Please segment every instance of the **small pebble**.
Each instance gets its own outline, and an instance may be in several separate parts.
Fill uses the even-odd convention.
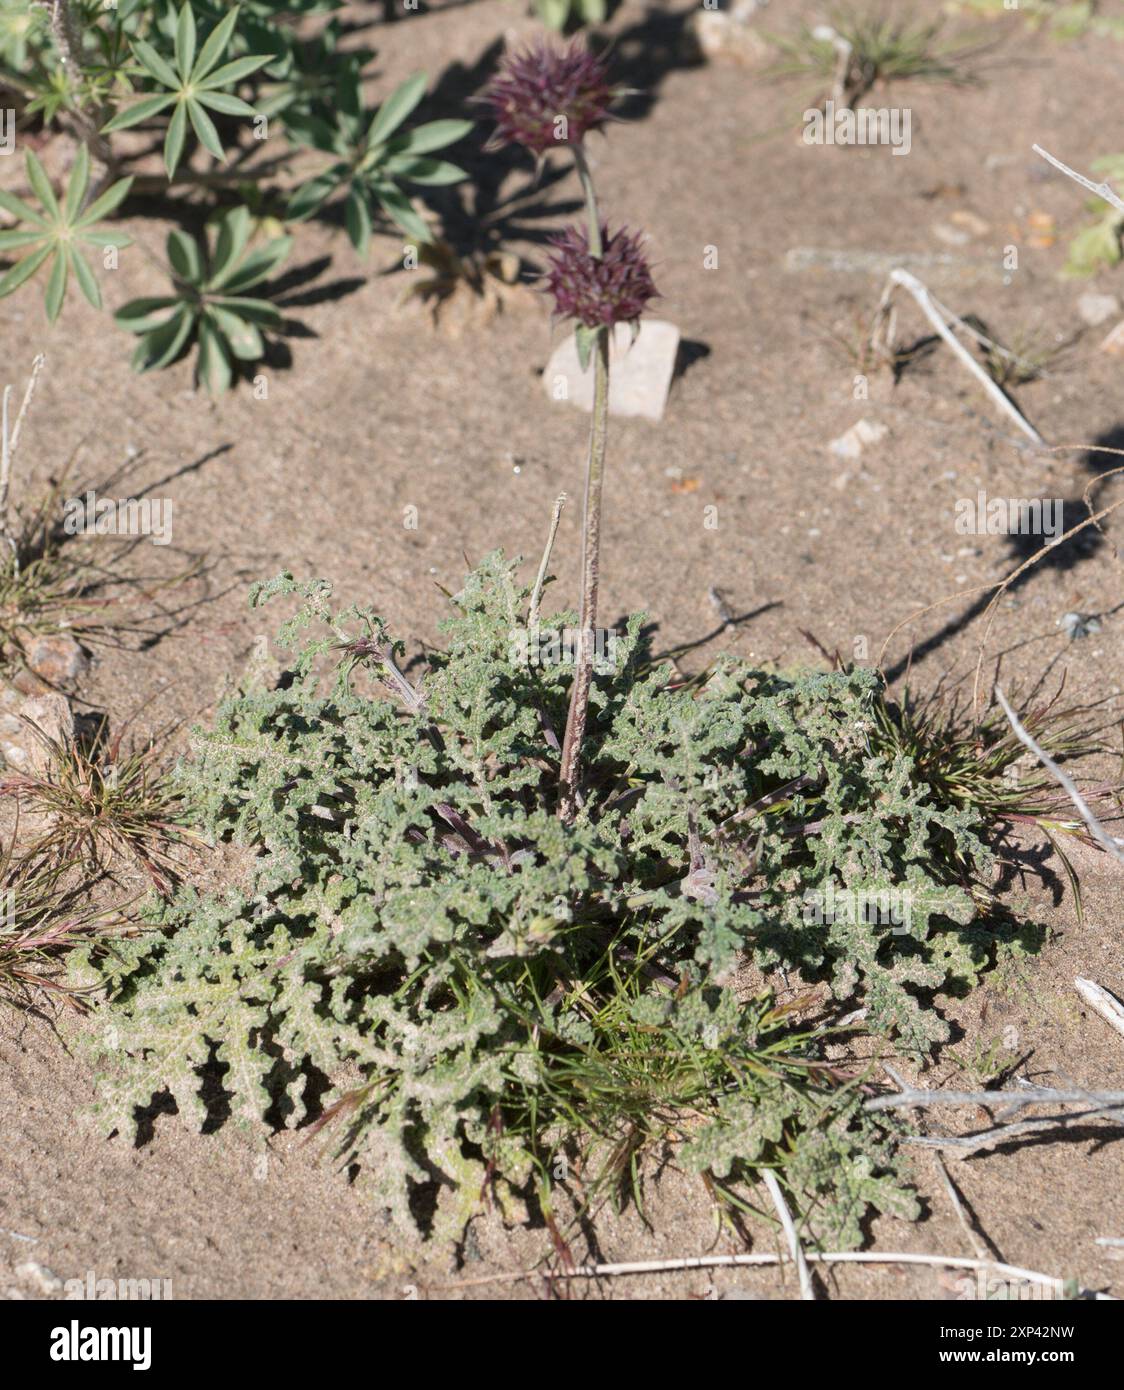
[[[1112,294],[1089,292],[1081,296],[1078,301],[1078,312],[1083,321],[1090,326],[1097,327],[1120,314],[1120,301]]]
[[[63,1288],[63,1281],[47,1267],[34,1261],[28,1261],[15,1266],[14,1272],[18,1278],[33,1286],[42,1294],[46,1296],[61,1292]]]

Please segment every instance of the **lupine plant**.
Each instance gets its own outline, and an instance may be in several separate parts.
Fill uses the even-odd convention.
[[[430,230],[414,209],[399,184],[444,185],[465,179],[465,172],[455,165],[431,155],[462,138],[473,125],[469,120],[438,120],[405,131],[401,127],[426,93],[425,73],[417,73],[401,85],[375,113],[363,109],[357,77],[349,73],[337,87],[333,99],[332,122],[314,113],[290,120],[291,135],[299,142],[336,158],[326,170],[304,183],[289,202],[288,217],[300,221],[314,214],[333,194],[346,189],[345,218],[350,239],[358,252],[365,253],[370,239],[373,209],[379,208],[403,230],[423,242],[432,241]]]
[[[635,338],[640,316],[656,292],[641,238],[620,229],[613,232],[600,220],[595,189],[584,146],[586,135],[604,128],[617,93],[609,79],[606,64],[578,39],[565,48],[544,43],[508,58],[486,95],[497,125],[492,145],[521,144],[542,160],[550,149],[563,145],[570,151],[586,198],[587,228],[571,227],[555,238],[545,287],[554,300],[555,316],[576,322],[575,337],[583,371],[593,361],[594,391],[584,505],[582,590],[580,624],[581,642],[562,749],[560,814],[570,820],[577,810],[580,751],[586,724],[593,671],[599,576],[601,504],[608,427],[610,338],[618,322],[629,324]]]
[[[114,211],[126,198],[132,179],[119,180],[91,203],[86,202],[90,171],[87,147],[80,146],[63,199],[57,198],[42,164],[30,149],[25,158],[28,181],[39,204],[37,209],[14,195],[0,189],[0,207],[24,224],[22,229],[0,231],[0,253],[17,250],[26,252],[0,280],[0,298],[11,293],[43,267],[47,269],[45,304],[48,320],[55,321],[62,307],[71,270],[87,300],[96,308],[101,308],[101,294],[95,274],[83,254],[83,246],[86,251],[129,246],[132,239],[126,234],[100,226],[102,219]]]
[[[282,317],[277,307],[266,299],[246,295],[268,278],[289,254],[291,237],[277,237],[249,252],[252,218],[245,206],[223,213],[209,238],[198,239],[174,229],[166,241],[174,294],[129,301],[115,315],[118,325],[141,336],[132,364],[139,373],[163,367],[178,357],[193,341],[197,343],[196,376],[213,394],[226,390],[233,379],[235,362],[257,362],[266,352],[261,330],[280,327]]]
[[[97,224],[131,197],[167,194],[188,185],[208,196],[220,189],[246,207],[270,201],[264,182],[296,151],[308,148],[334,156],[329,168],[305,178],[287,202],[290,220],[308,219],[342,191],[347,231],[358,252],[365,253],[373,230],[399,227],[421,244],[433,241],[430,226],[411,201],[415,193],[466,177],[458,166],[433,156],[470,130],[469,120],[437,120],[412,128],[406,123],[426,94],[425,74],[415,74],[380,102],[365,104],[362,75],[373,54],[362,47],[340,52],[341,26],[332,18],[316,33],[298,22],[343,8],[340,0],[251,0],[231,6],[213,0],[119,0],[108,6],[97,0],[4,0],[0,10],[0,82],[17,97],[17,131],[57,126],[80,140],[68,186],[57,192],[37,156],[28,150],[25,163],[31,199],[4,192],[0,207],[16,221],[0,230],[0,252],[24,252],[0,277],[0,298],[42,273],[48,320],[60,314],[71,273],[95,308],[102,299],[95,272],[79,248],[128,246],[130,238]],[[195,321],[200,327],[200,377],[210,390],[223,390],[233,379],[230,361],[261,345],[257,325],[271,326],[279,315],[259,316],[238,331],[212,316],[179,314],[142,347],[140,366],[166,366],[185,345],[179,331]],[[186,277],[187,261],[171,269],[179,287],[205,288]],[[136,315],[122,311],[116,321],[136,332]],[[157,173],[153,167],[151,135],[162,154]],[[185,256],[189,239],[176,239]]]

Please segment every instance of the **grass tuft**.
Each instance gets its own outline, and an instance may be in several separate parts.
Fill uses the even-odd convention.
[[[967,86],[977,80],[965,67],[966,60],[979,51],[978,45],[940,42],[943,20],[930,21],[841,7],[829,12],[829,26],[850,48],[850,58],[842,72],[839,49],[821,26],[802,24],[795,37],[770,35],[782,58],[774,70],[777,76],[810,75],[835,82],[849,106],[864,97],[876,84],[910,80],[935,81]]]
[[[195,837],[186,828],[187,819],[181,796],[160,766],[156,741],[138,749],[124,750],[120,734],[106,745],[98,739],[58,741],[35,729],[47,750],[46,770],[7,774],[0,782],[0,797],[13,801],[21,815],[29,812],[47,823],[37,835],[31,852],[61,867],[81,864],[88,872],[112,873],[124,864],[139,867],[157,892],[167,896],[179,880],[182,868],[173,851]]]
[[[118,910],[99,907],[90,900],[88,882],[74,878],[34,853],[16,856],[10,843],[0,858],[0,1003],[38,1013],[60,1003],[81,1012],[85,990],[68,981],[64,959],[68,951],[116,936],[129,927]]]

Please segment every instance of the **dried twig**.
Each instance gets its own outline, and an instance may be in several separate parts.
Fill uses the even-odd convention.
[[[871,1110],[944,1106],[969,1106],[996,1109],[1000,1122],[1030,1105],[1047,1104],[1082,1104],[1085,1108],[1078,1112],[1031,1118],[1009,1124],[1004,1122],[984,1131],[961,1136],[941,1136],[910,1135],[903,1141],[923,1147],[953,1150],[963,1156],[991,1148],[1026,1134],[1053,1129],[1063,1129],[1087,1120],[1124,1120],[1124,1092],[1093,1092],[1079,1088],[1065,1089],[1037,1087],[1025,1084],[1011,1090],[965,1092],[921,1089],[910,1086],[896,1071],[886,1065],[885,1069],[899,1088],[899,1092],[867,1100],[865,1108]]]
[[[9,534],[7,521],[12,461],[19,442],[22,426],[33,397],[39,376],[46,360],[44,354],[38,354],[33,360],[30,374],[22,402],[13,427],[9,433],[9,405],[12,387],[4,387],[2,402],[2,421],[0,425],[2,436],[2,456],[0,460],[0,539],[6,541],[15,554],[16,548],[13,538]]]
[[[880,316],[890,313],[893,290],[899,286],[909,293],[937,333],[980,384],[999,409],[1016,423],[1019,429],[1037,445],[1044,445],[1045,441],[949,329],[949,321],[974,333],[961,319],[935,300],[925,285],[910,272],[897,268],[891,272],[879,309]]]
[[[1109,204],[1118,211],[1124,212],[1124,201],[1112,189],[1106,181],[1097,185],[1062,162],[1035,143],[1032,147],[1033,151],[1068,177]]]
[[[1085,1002],[1119,1033],[1124,1036],[1124,1005],[1113,995],[1094,981],[1079,977],[1074,980],[1074,986]]]
[[[786,1263],[792,1258],[786,1255],[764,1254],[714,1255],[676,1259],[583,1265],[552,1272],[547,1276],[540,1271],[524,1271],[486,1276],[433,1287],[435,1291],[455,1290],[495,1283],[511,1283],[548,1277],[553,1280],[597,1278],[718,1268],[768,1266]],[[1034,1271],[992,1260],[905,1252],[805,1252],[805,1259],[813,1263],[898,1264],[985,1271],[1009,1280],[1035,1284],[1050,1289],[1058,1299],[1068,1296],[1066,1281]],[[1076,1296],[1101,1301],[1118,1301],[1112,1296],[1079,1288]]]
[[[787,1238],[791,1255],[797,1268],[802,1299],[809,1301],[816,1299],[809,1268],[788,1206],[777,1178],[771,1170],[765,1169],[762,1173],[762,1177],[778,1215],[782,1227]]]
[[[555,501],[552,511],[547,540],[531,597],[529,610],[528,625],[532,633],[538,630],[540,604],[550,558],[559,526],[561,514],[567,499],[566,493],[562,492]]]
[[[936,1151],[934,1158],[938,1168],[947,1194],[960,1223],[978,1259],[986,1259],[990,1257],[987,1249],[968,1215],[963,1199],[956,1185],[953,1181],[940,1154]]]
[[[1089,1110],[1030,1119],[1010,1124],[1000,1124],[991,1129],[970,1135],[940,1137],[916,1135],[907,1136],[903,1142],[938,1150],[944,1149],[955,1151],[960,1158],[991,1149],[1025,1135],[1053,1130],[1064,1130],[1074,1125],[1091,1120],[1124,1121],[1124,1109],[1108,1109],[1096,1107]]]
[[[1042,749],[1020,722],[1001,689],[996,685],[995,694],[1014,732],[1020,741],[1033,752],[1066,792],[1080,814],[1090,832],[1100,845],[1120,862],[1124,862],[1124,848],[1100,825],[1072,780]]]
[[[936,1090],[912,1087],[887,1066],[887,1071],[900,1088],[897,1092],[876,1097],[866,1102],[865,1109],[872,1111],[905,1108],[929,1108],[937,1106],[970,1106],[1000,1109],[1005,1114],[1014,1113],[1029,1106],[1039,1104],[1084,1104],[1092,1111],[1103,1111],[1124,1106],[1124,1091],[1091,1091],[1077,1088],[1063,1089],[1024,1085],[1017,1089],[970,1091]]]

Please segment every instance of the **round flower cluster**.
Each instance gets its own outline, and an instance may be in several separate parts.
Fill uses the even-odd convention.
[[[652,298],[658,297],[640,235],[632,236],[623,227],[610,236],[607,227],[602,227],[602,255],[596,258],[590,252],[588,233],[583,228],[573,226],[551,240],[551,252],[543,290],[554,297],[556,316],[575,319],[590,328],[636,321]]]
[[[514,143],[521,144],[539,156],[559,144],[578,145],[589,131],[601,128],[609,116],[609,108],[616,94],[608,79],[606,65],[577,38],[565,49],[541,41],[523,53],[508,56],[484,97],[496,120],[496,132],[490,144],[493,148]]]

